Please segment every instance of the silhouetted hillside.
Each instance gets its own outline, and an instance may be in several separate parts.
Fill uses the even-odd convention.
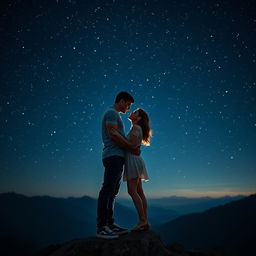
[[[179,214],[179,213],[171,209],[167,209],[162,206],[156,206],[152,205],[152,207],[149,203],[148,210],[149,218],[151,225],[156,225],[165,223],[167,221],[173,220],[182,215]]]
[[[256,195],[251,195],[251,196],[229,203],[225,205],[213,208],[201,213],[185,215],[163,225],[155,227],[157,231],[166,242],[178,242],[183,244],[189,248],[195,248],[218,247],[218,246],[227,248],[231,255],[250,255],[248,253],[254,251],[254,245],[256,241]]]
[[[96,230],[96,200],[86,196],[79,198],[55,198],[47,196],[39,196],[29,197],[14,193],[0,194],[0,222],[1,234],[0,238],[1,244],[1,250],[10,250],[9,244],[12,244],[12,249],[17,248],[18,249],[22,247],[28,254],[36,248],[41,248],[46,246],[51,243],[58,243],[79,237],[84,237],[94,235]],[[126,207],[116,204],[116,208],[115,212],[117,221],[122,225],[133,226],[137,219],[135,213]],[[3,255],[0,250],[0,255]]]

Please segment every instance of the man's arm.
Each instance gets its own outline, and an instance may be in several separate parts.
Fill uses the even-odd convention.
[[[137,144],[137,137],[133,136],[132,141],[130,141],[126,140],[123,136],[118,133],[117,129],[117,125],[115,124],[107,124],[107,128],[108,134],[110,138],[111,139],[119,146],[127,151],[128,151],[134,154],[139,155],[140,153],[140,149],[138,149]],[[116,131],[116,133],[114,132],[112,131]]]

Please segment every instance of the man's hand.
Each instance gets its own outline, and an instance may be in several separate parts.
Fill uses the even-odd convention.
[[[111,128],[109,132],[111,134],[109,135],[114,135],[118,136],[119,134],[120,133],[116,130],[117,129]]]
[[[140,147],[138,147],[130,152],[133,154],[139,156],[141,153]]]
[[[132,141],[127,140],[127,138],[122,136],[118,131],[117,129],[117,125],[112,124],[108,124],[107,126],[108,134],[111,140],[112,140],[120,147],[136,155],[140,155],[141,151],[137,147],[137,137],[135,136],[132,137]]]

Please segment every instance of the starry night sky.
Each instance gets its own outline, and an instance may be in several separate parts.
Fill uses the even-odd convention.
[[[256,68],[256,10],[254,1],[165,1],[161,0],[143,1],[114,0],[110,1],[87,0],[1,1],[0,37],[1,51],[1,96],[0,113],[1,117],[0,192],[13,191],[29,195],[75,196],[88,195],[97,197],[103,178],[101,130],[101,117],[107,107],[112,105],[118,91],[127,91],[136,98],[131,110],[142,107],[149,113],[153,134],[151,147],[142,147],[142,154],[151,180],[143,185],[147,195],[152,197],[173,195],[190,196],[250,194],[256,191]],[[130,127],[127,114],[122,116],[127,133]],[[126,184],[122,183],[120,196],[126,196]]]

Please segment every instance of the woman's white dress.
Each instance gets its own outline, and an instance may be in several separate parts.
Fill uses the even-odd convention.
[[[146,181],[150,179],[149,178],[146,169],[145,164],[141,156],[138,156],[126,151],[125,156],[125,165],[124,170],[123,181],[127,181],[127,180],[135,178],[139,178]],[[138,137],[138,142],[137,146],[141,146],[142,136],[142,129],[139,125],[135,125],[134,124],[133,129],[131,129],[128,134],[126,139],[131,140],[132,136],[134,136]]]

